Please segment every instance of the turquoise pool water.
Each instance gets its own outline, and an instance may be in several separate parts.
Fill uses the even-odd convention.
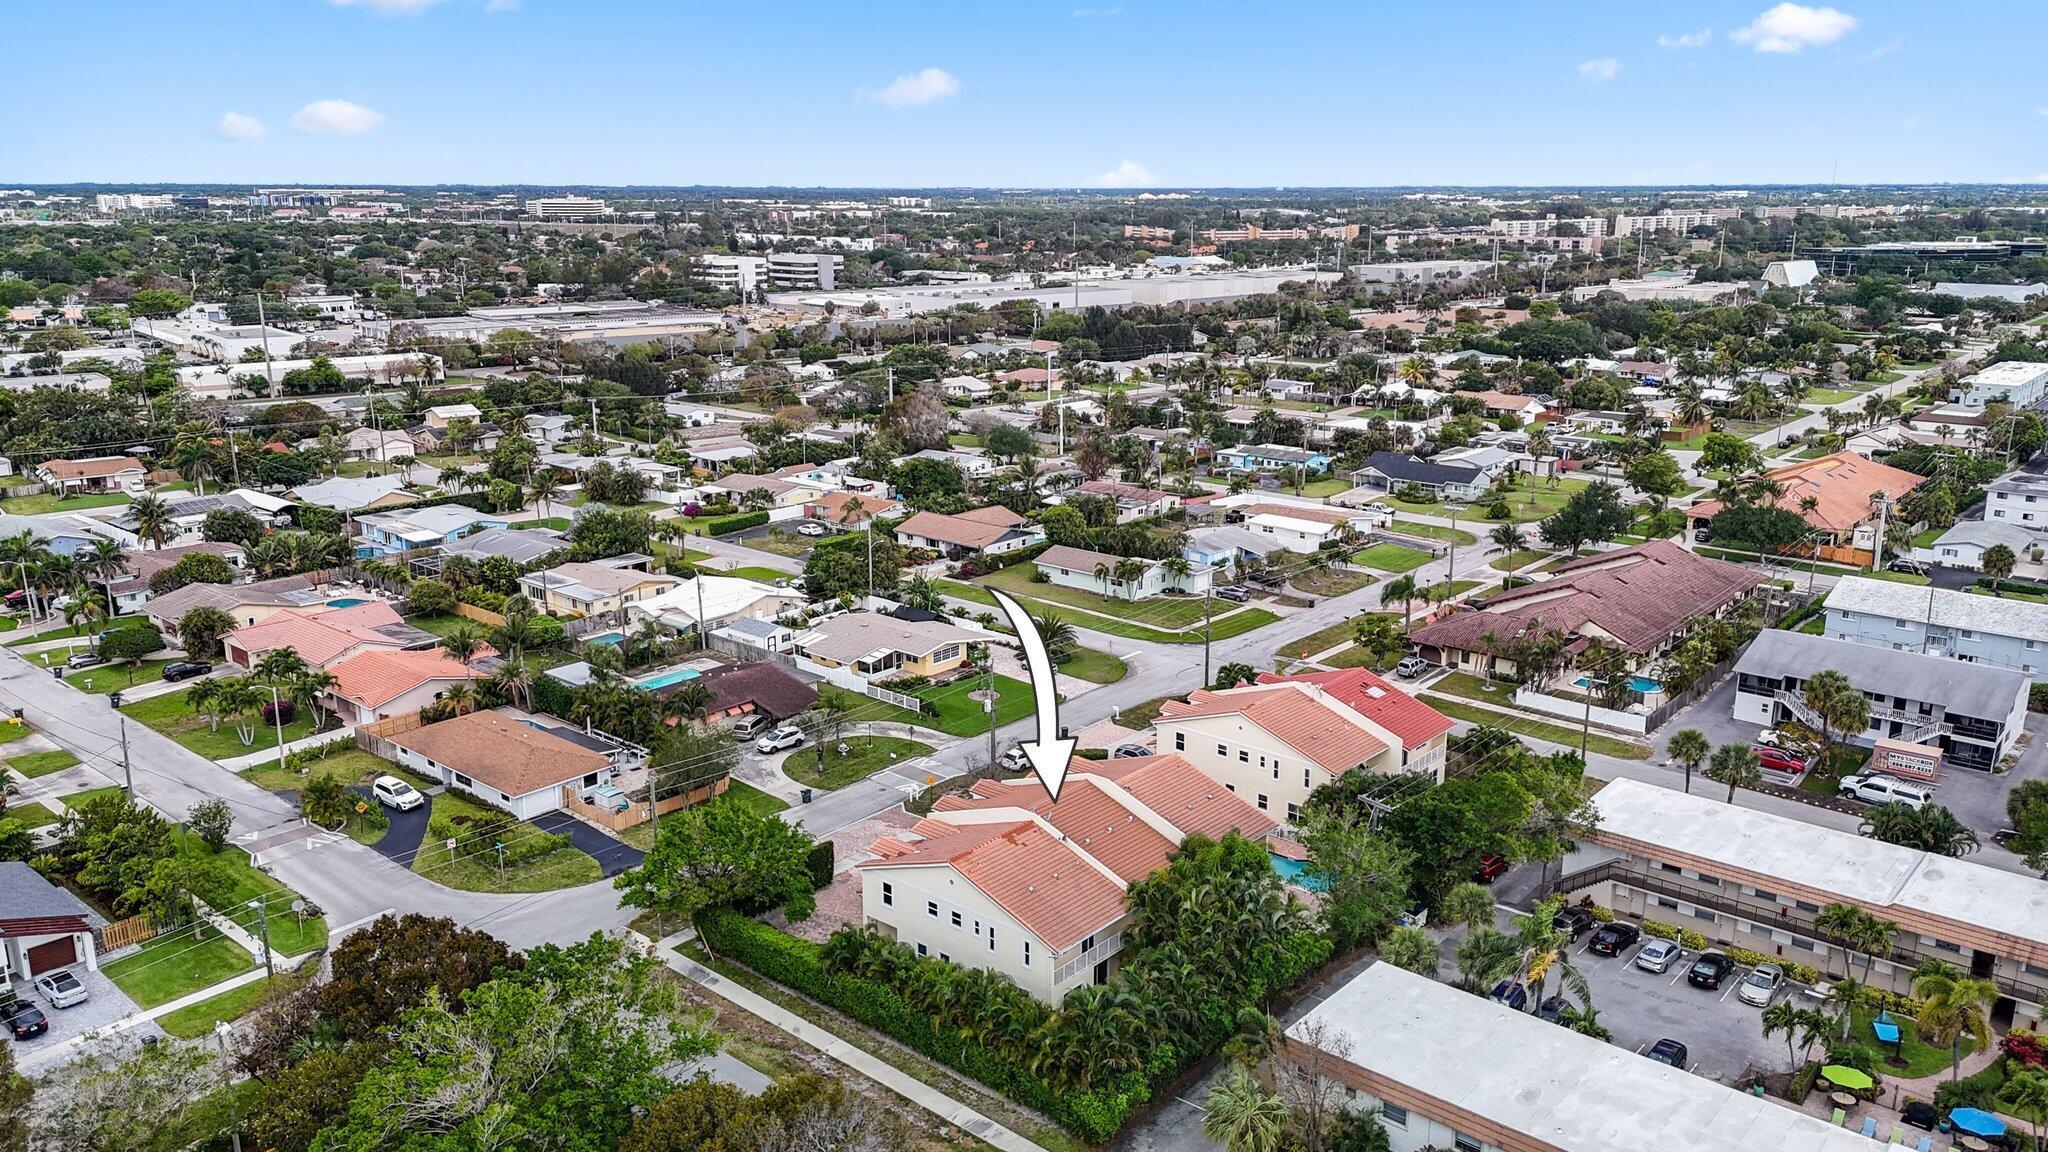
[[[635,682],[638,687],[649,690],[656,690],[697,678],[702,674],[698,670],[691,668],[682,668]]]
[[[624,639],[624,634],[619,632],[608,632],[583,638],[585,643],[613,646],[621,644]]]
[[[1269,852],[1273,869],[1284,882],[1319,891],[1326,886],[1321,882],[1307,877],[1307,863]]]
[[[327,606],[333,608],[347,608],[361,605],[368,602],[366,598],[354,598],[339,598],[328,601]]]
[[[1633,676],[1630,682],[1631,691],[1645,695],[1659,693],[1662,687],[1659,681],[1638,676]],[[1580,688],[1585,688],[1589,686],[1587,678],[1581,677],[1573,683]]]

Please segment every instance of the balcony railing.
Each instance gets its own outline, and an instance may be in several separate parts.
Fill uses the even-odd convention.
[[[1120,948],[1120,932],[1098,940],[1095,945],[1071,959],[1061,964],[1056,968],[1054,982],[1056,986],[1069,980],[1075,973],[1115,954]]]

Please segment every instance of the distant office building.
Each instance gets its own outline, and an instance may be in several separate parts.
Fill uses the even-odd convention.
[[[844,261],[843,256],[826,253],[771,253],[766,257],[768,279],[776,288],[832,290],[836,287],[836,279]]]
[[[2015,408],[2027,408],[2039,403],[2048,393],[2048,364],[2013,361],[2007,361],[1992,365],[1960,380],[1951,391],[1951,401],[1969,408],[1981,409],[1992,403],[2003,403]]]
[[[1169,228],[1133,225],[1124,225],[1123,230],[1123,238],[1148,241],[1171,242],[1175,234],[1174,230]]]
[[[576,195],[536,198],[526,200],[526,211],[533,216],[551,219],[582,220],[603,218],[612,214],[611,208],[602,200]]]
[[[1612,234],[1617,237],[1629,236],[1638,232],[1660,232],[1664,231],[1687,232],[1696,227],[1717,225],[1740,214],[1736,209],[1704,209],[1706,210],[1677,212],[1668,211],[1651,215],[1618,215],[1614,222]]]
[[[914,208],[927,209],[932,206],[932,200],[927,197],[901,196],[894,196],[886,198],[886,206],[900,208]]]
[[[706,255],[694,259],[691,264],[691,278],[707,285],[744,296],[757,294],[767,274],[767,257],[742,255]]]
[[[98,194],[95,198],[95,205],[98,212],[104,214],[169,208],[173,206],[174,196],[167,194],[150,194],[130,193],[126,194]]]
[[[1605,217],[1593,216],[1560,220],[1553,214],[1548,214],[1540,219],[1491,219],[1486,229],[1489,233],[1513,239],[1529,239],[1556,236],[1561,226],[1572,226],[1582,237],[1603,237],[1608,235],[1608,222]]]

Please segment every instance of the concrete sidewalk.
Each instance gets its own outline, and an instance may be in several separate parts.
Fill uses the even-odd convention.
[[[345,727],[313,734],[284,744],[284,753],[288,755],[336,741],[352,738],[353,728]],[[275,763],[279,759],[278,748],[274,747],[217,762],[226,768],[239,773],[249,769]]]
[[[857,1047],[677,952],[676,946],[695,938],[692,928],[656,943],[635,932],[635,942],[653,949],[669,968],[701,987],[760,1018],[837,1061],[878,1082],[919,1107],[1005,1152],[1047,1152],[1043,1147],[992,1120],[959,1101],[881,1061]]]

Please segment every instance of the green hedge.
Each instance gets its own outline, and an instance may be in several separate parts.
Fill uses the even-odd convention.
[[[821,840],[814,844],[805,857],[805,865],[815,889],[823,889],[831,884],[836,860],[834,843],[830,840]]]
[[[762,510],[722,517],[709,521],[706,527],[706,534],[714,537],[723,536],[768,523],[769,519],[769,512]]]
[[[715,954],[740,963],[767,978],[829,1006],[978,1081],[1025,1106],[1044,1112],[1076,1137],[1096,1144],[1110,1139],[1150,1097],[1149,1089],[1134,1075],[1118,1089],[1060,1093],[1026,1068],[1013,1066],[972,1040],[935,1029],[929,1017],[912,1008],[898,993],[882,984],[851,975],[825,972],[820,946],[722,908],[702,912],[695,924],[707,947]]]

